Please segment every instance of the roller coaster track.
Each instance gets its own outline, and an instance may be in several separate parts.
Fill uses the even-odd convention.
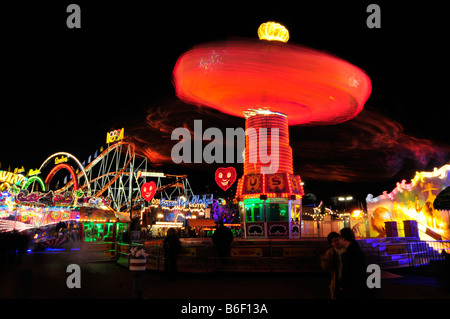
[[[127,162],[119,172],[114,172],[115,176],[100,190],[96,192],[94,196],[97,197],[101,196],[106,190],[109,187],[124,173],[126,169],[129,165],[132,159],[135,154],[135,144],[123,141],[120,141],[111,145],[106,149],[99,155],[88,164],[85,168],[85,172],[90,172],[93,167],[97,164],[101,162],[102,160],[108,153],[122,145],[129,145],[131,148],[131,152],[130,157]],[[64,186],[56,192],[62,192],[69,188],[69,187],[73,185],[73,179]],[[79,188],[83,189],[87,187],[87,183],[93,182],[94,180],[89,181],[85,181],[87,182]],[[77,179],[83,175],[81,171],[77,176]],[[101,177],[97,177],[95,180],[99,179]]]
[[[120,171],[116,173],[115,177],[110,180],[106,185],[104,185],[102,189],[95,194],[95,197],[99,197],[121,176],[129,165],[132,159],[132,157],[130,157],[130,158],[124,166]],[[134,151],[133,149],[133,153],[134,155]]]
[[[177,180],[171,183],[162,186],[157,188],[157,189],[154,196],[158,195],[159,194],[165,190],[171,187],[182,187],[184,190],[184,185],[182,184],[178,184],[180,183],[187,178],[187,175],[166,175],[166,177],[176,177],[177,179]]]
[[[125,206],[129,205],[129,209],[134,208],[141,204],[133,204],[143,199],[140,193],[140,184],[144,183],[146,179],[140,179],[130,175],[138,171],[147,171],[146,158],[141,156],[141,160],[136,161],[135,144],[125,141],[119,141],[109,146],[96,157],[84,168],[84,172],[77,173],[75,177],[55,192],[61,193],[74,186],[74,179],[79,181],[82,176],[86,180],[79,182],[78,190],[92,189],[92,195],[96,197],[103,196],[111,199],[115,209],[121,212]],[[167,191],[170,187],[180,189],[184,192],[186,190],[185,186],[189,184],[187,180],[187,175],[173,175],[165,174],[163,178],[175,178],[175,180],[161,186],[161,182],[158,178],[157,190],[154,196]],[[173,195],[176,190],[171,193],[166,193],[167,198]],[[107,191],[108,195],[102,195]],[[187,186],[188,191],[191,186]]]
[[[154,195],[154,197],[158,195],[167,189],[173,187],[178,187],[183,189],[183,192],[185,187],[182,183],[183,180],[187,179],[187,175],[164,175],[167,177],[173,177],[177,178],[177,180],[166,185],[165,185],[158,187]],[[132,199],[133,202],[138,200],[142,198],[142,196],[140,195]],[[127,204],[125,204],[120,207],[122,208]],[[128,174],[130,173],[126,173],[124,174]],[[134,205],[137,206],[139,205]]]

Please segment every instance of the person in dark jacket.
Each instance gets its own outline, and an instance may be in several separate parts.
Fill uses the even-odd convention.
[[[342,264],[341,256],[343,251],[340,241],[340,235],[336,232],[330,232],[327,237],[330,247],[321,257],[321,265],[323,270],[330,273],[330,283],[329,287],[330,295],[331,299],[338,299],[340,290],[336,288],[337,285],[341,276]]]
[[[213,242],[217,249],[218,254],[221,259],[222,262],[224,262],[226,257],[229,257],[230,253],[230,247],[233,240],[233,235],[231,231],[228,227],[224,226],[223,222],[220,222],[218,227],[214,233],[212,237]]]
[[[357,298],[362,299],[370,297],[369,290],[366,283],[367,277],[367,271],[366,273],[367,266],[365,256],[361,248],[355,238],[353,231],[349,228],[344,228],[340,230],[341,240],[341,245],[344,247],[345,251],[342,255],[342,268],[341,277],[339,281],[338,287],[340,291],[340,295],[345,299],[353,299]]]
[[[167,232],[167,236],[164,241],[163,245],[164,249],[164,265],[166,274],[174,275],[177,271],[177,262],[178,256],[181,250],[181,244],[176,231],[174,228],[169,228]]]

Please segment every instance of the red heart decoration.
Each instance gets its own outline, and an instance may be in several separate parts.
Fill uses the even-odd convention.
[[[151,182],[144,183],[141,188],[141,194],[145,200],[149,202],[153,197],[155,194],[157,189],[156,185],[154,181],[149,181]]]
[[[236,171],[234,167],[229,167],[225,168],[221,167],[216,170],[215,175],[215,179],[217,184],[224,190],[226,190],[231,187],[231,186],[235,181],[237,176]]]

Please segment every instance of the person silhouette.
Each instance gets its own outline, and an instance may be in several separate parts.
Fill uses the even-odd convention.
[[[212,237],[213,242],[216,247],[218,255],[221,260],[223,264],[228,256],[229,258],[231,244],[233,240],[233,235],[230,229],[224,225],[222,221],[220,221],[219,226],[214,233]]]
[[[341,257],[343,252],[343,248],[340,241],[340,235],[336,232],[330,232],[327,237],[330,247],[321,257],[321,265],[323,270],[329,272],[331,277],[329,286],[330,294],[331,299],[339,299],[340,290],[336,288],[341,276],[342,266],[342,261]]]
[[[165,273],[169,275],[175,275],[177,271],[177,261],[181,248],[181,244],[176,231],[175,228],[169,228],[167,232],[167,236],[164,240],[163,246],[164,250],[164,265]]]
[[[341,257],[342,257],[342,271],[338,286],[343,299],[361,299],[370,298],[369,290],[366,283],[367,277],[366,269],[367,269],[366,259],[364,253],[356,240],[355,235],[351,228],[344,228],[340,230],[340,241],[345,250]]]

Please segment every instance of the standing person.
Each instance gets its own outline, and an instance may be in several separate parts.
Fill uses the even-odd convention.
[[[164,241],[163,245],[164,249],[164,265],[166,274],[175,275],[177,271],[177,261],[178,255],[181,249],[181,244],[176,231],[175,228],[169,228],[167,232],[167,236]]]
[[[341,245],[344,247],[345,251],[342,255],[342,272],[338,287],[343,298],[347,299],[360,298],[369,298],[369,289],[366,282],[367,278],[367,274],[366,269],[367,267],[364,253],[355,238],[353,231],[349,228],[344,228],[340,230],[341,240]]]
[[[216,247],[218,254],[221,259],[222,263],[224,263],[226,257],[229,257],[230,253],[230,247],[233,240],[233,235],[230,229],[224,225],[222,221],[220,221],[219,226],[214,233],[212,237],[213,242]]]
[[[342,266],[342,261],[341,256],[343,252],[343,249],[340,242],[340,235],[336,232],[332,232],[328,234],[327,239],[330,245],[330,247],[321,258],[321,266],[324,271],[330,272],[331,278],[329,287],[331,299],[338,299],[340,290],[336,288],[341,276]]]

